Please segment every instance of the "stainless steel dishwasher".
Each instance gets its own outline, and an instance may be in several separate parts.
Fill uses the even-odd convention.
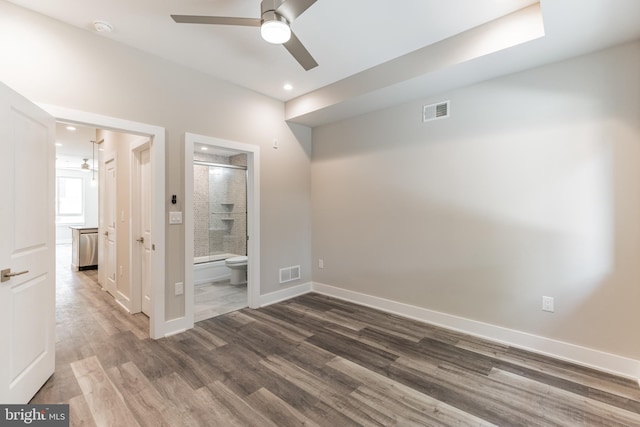
[[[72,268],[76,271],[90,269],[94,269],[98,267],[98,229],[94,227],[71,227],[72,233]]]

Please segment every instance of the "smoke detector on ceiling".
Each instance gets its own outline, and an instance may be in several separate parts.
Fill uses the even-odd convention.
[[[109,33],[113,31],[113,26],[109,23],[107,21],[101,20],[95,20],[97,21],[93,21],[93,26],[95,30],[96,31],[100,33]]]

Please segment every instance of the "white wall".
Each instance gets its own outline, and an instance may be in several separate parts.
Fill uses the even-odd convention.
[[[640,92],[640,41],[567,61],[493,80],[313,130],[312,186],[314,282],[379,297],[617,355],[640,360],[640,343],[636,331],[640,324]],[[452,118],[421,124],[421,105],[451,99]],[[541,312],[541,296],[555,297],[555,313]],[[317,258],[324,258],[324,269],[317,269]]]
[[[263,294],[281,289],[278,280],[278,268],[299,264],[302,268],[301,283],[311,280],[310,251],[310,129],[285,123],[283,103],[144,53],[87,31],[67,25],[0,0],[0,80],[33,101],[164,127],[166,131],[166,210],[170,205],[170,195],[177,194],[179,208],[184,200],[183,135],[188,132],[261,146],[261,290]],[[166,320],[184,316],[184,297],[173,295],[173,283],[184,280],[184,227],[180,225],[166,225]],[[273,139],[280,141],[278,151],[271,148]],[[286,283],[291,287],[299,282]]]

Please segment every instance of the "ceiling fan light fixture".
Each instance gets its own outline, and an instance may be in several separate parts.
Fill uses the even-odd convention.
[[[268,12],[263,15],[263,20],[261,26],[261,36],[266,41],[273,44],[282,44],[287,42],[291,37],[291,30],[286,19],[278,15],[274,12]]]

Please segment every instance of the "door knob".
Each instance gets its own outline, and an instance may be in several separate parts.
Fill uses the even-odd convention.
[[[135,240],[140,243],[144,243],[144,237],[141,237],[139,238]]]
[[[104,237],[105,236],[108,236],[109,235],[108,231],[107,231],[103,232]]]
[[[29,271],[30,270],[26,270],[18,272],[12,273],[10,268],[8,268],[0,271],[0,282],[5,282],[11,279],[12,277],[28,273]]]

